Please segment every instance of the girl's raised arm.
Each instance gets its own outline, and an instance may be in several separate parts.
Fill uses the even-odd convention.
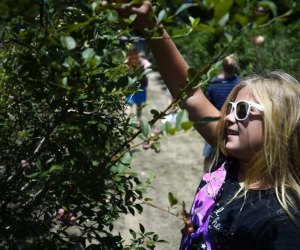
[[[178,50],[176,46],[166,31],[162,29],[162,37],[157,39],[149,39],[149,45],[158,67],[160,73],[170,92],[175,99],[178,96],[180,92],[187,84],[187,79],[189,66],[188,65]],[[213,106],[203,93],[199,87],[189,93],[184,102],[184,108],[188,111],[190,120],[195,121],[205,117],[216,117],[220,116],[220,112]],[[139,31],[145,34],[145,29],[150,30],[155,26],[155,18],[152,10],[150,1],[144,1],[142,5],[124,9],[119,8],[120,15],[137,14],[137,17],[133,25]],[[205,125],[195,127],[198,131],[208,142],[213,144],[215,135],[217,122],[211,122]]]

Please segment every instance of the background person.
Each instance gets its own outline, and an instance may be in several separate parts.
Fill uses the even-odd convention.
[[[127,109],[127,111],[129,115],[133,113],[133,107],[136,106],[136,111],[137,119],[140,120],[141,118],[143,105],[146,103],[147,99],[147,91],[148,79],[146,75],[144,75],[140,81],[140,85],[139,90],[131,94],[126,97],[126,100],[129,105]],[[146,58],[141,58],[138,52],[135,48],[132,48],[128,53],[128,61],[127,63],[129,67],[134,69],[137,68],[141,68],[141,66],[144,70],[152,65],[151,64],[148,60],[144,59]]]
[[[230,54],[224,58],[222,63],[223,73],[216,77],[211,80],[208,86],[206,94],[207,97],[215,107],[219,110],[221,110],[222,106],[231,90],[235,87],[240,80],[238,73],[239,69],[239,61],[236,55]],[[204,163],[204,172],[207,172],[213,156],[213,147],[208,143],[206,141],[203,149]]]

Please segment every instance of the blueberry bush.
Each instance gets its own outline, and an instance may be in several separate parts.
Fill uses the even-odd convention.
[[[139,232],[130,231],[133,238],[130,243],[125,243],[121,235],[112,233],[114,222],[123,213],[137,214],[143,211],[145,187],[150,186],[149,179],[144,184],[131,168],[133,140],[137,138],[143,143],[151,144],[151,148],[159,152],[159,138],[167,134],[173,134],[179,130],[188,130],[193,124],[187,120],[184,111],[179,112],[175,126],[167,123],[160,131],[152,131],[152,125],[180,104],[188,88],[198,87],[216,73],[214,64],[238,42],[233,31],[242,30],[265,24],[276,17],[276,5],[269,1],[260,2],[268,10],[265,15],[257,16],[251,14],[260,5],[255,0],[256,8],[238,12],[249,5],[248,1],[152,1],[158,17],[157,24],[163,23],[174,38],[184,37],[200,30],[211,33],[227,30],[216,42],[217,49],[210,63],[199,70],[190,69],[189,85],[175,101],[162,112],[152,110],[153,117],[151,121],[142,120],[139,125],[126,112],[125,96],[138,90],[144,72],[129,68],[126,62],[126,55],[132,44],[124,44],[122,38],[127,37],[133,44],[137,35],[131,25],[136,16],[120,20],[115,8],[104,8],[101,0],[34,0],[3,0],[0,4],[1,13],[0,26],[0,228],[0,249],[154,249],[157,244],[163,242],[155,232],[148,232],[142,224]],[[205,7],[208,12],[213,14],[206,20],[193,16],[187,10],[196,6]],[[173,206],[176,199],[170,193],[170,202]]]

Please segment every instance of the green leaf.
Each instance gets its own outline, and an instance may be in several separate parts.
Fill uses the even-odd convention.
[[[240,6],[244,6],[245,5],[245,1],[247,0],[235,0],[235,3]]]
[[[155,152],[158,153],[159,153],[161,149],[161,145],[160,142],[155,142],[151,144],[151,148],[154,149]]]
[[[171,122],[168,121],[164,124],[165,130],[167,133],[168,134],[174,135],[176,132],[176,128],[174,128]]]
[[[63,170],[63,165],[55,164],[56,165],[52,165],[48,172],[48,173],[59,172]]]
[[[143,207],[139,204],[135,204],[134,206],[140,215],[143,211]]]
[[[197,30],[198,26],[200,22],[200,18],[197,18],[189,17],[190,22],[193,29],[193,30]]]
[[[160,24],[167,15],[167,13],[164,9],[160,11],[157,17],[157,24]]]
[[[193,125],[194,123],[190,121],[186,121],[182,123],[181,126],[184,131],[186,131],[190,129],[192,126],[193,128]]]
[[[60,39],[63,46],[65,48],[69,50],[71,50],[75,48],[76,47],[76,43],[73,37],[69,36],[62,36],[61,39]]]
[[[210,33],[214,33],[216,30],[215,28],[209,25],[201,23],[201,24],[198,25],[196,29],[195,27],[195,30],[202,30],[206,31]]]
[[[93,48],[89,48],[85,49],[82,53],[82,57],[83,59],[87,59],[91,58],[96,54]]]
[[[183,11],[193,6],[197,6],[199,4],[195,3],[186,3],[184,4],[183,4],[179,7],[175,13],[175,15],[177,15]]]
[[[242,26],[243,26],[247,25],[248,21],[248,17],[237,13],[236,15],[235,13],[234,19]]]
[[[269,20],[269,16],[267,13],[266,15],[257,17],[255,21],[255,25],[254,26],[255,28],[265,23]]]
[[[130,234],[132,235],[133,239],[136,239],[136,235],[137,236],[135,231],[134,231],[131,229],[129,229]]]
[[[146,243],[147,248],[150,249],[154,249],[155,245],[155,242],[152,240],[148,240]],[[144,249],[143,247],[141,250]]]
[[[120,160],[122,164],[126,165],[130,165],[132,161],[132,157],[130,153],[128,152],[126,153],[125,154],[121,159],[122,160]]]
[[[215,18],[219,23],[225,16],[229,16],[228,12],[229,12],[232,6],[233,2],[233,0],[219,0],[215,6],[215,10],[214,15]],[[224,21],[220,22],[224,24]]]
[[[207,76],[210,80],[211,79],[217,75],[220,71],[218,68],[213,67],[207,72]]]
[[[264,7],[270,10],[271,10],[271,11],[273,15],[273,16],[277,16],[277,7],[275,3],[271,1],[261,1],[260,0],[259,5]]]
[[[72,69],[76,67],[77,66],[79,66],[78,62],[72,57],[70,56],[68,56],[65,60],[63,64],[62,65],[67,68]]]
[[[160,115],[159,111],[153,109],[149,112],[151,112],[152,115],[153,113],[153,118],[156,118],[160,116]]]
[[[211,122],[215,122],[219,120],[221,118],[219,117],[206,117],[204,118],[203,118],[195,122],[196,125],[199,126],[205,125]]]
[[[133,22],[137,17],[137,14],[132,14],[134,15],[130,15],[129,18],[130,22],[129,20],[129,24]]]
[[[140,230],[143,235],[145,233],[145,229],[143,225],[139,223]]]
[[[227,41],[230,42],[234,39],[233,38],[231,34],[226,32],[224,35],[225,36]]]
[[[168,199],[170,206],[171,207],[172,207],[178,203],[178,201],[170,191],[168,194]]]
[[[173,135],[176,133],[176,128],[169,128],[166,130],[168,134]]]
[[[149,135],[151,128],[149,124],[146,120],[142,119],[140,123],[140,127],[143,135],[147,138]]]
[[[218,24],[221,26],[225,26],[229,20],[230,16],[229,13],[227,13],[219,20]]]
[[[96,68],[101,62],[101,58],[99,56],[95,56],[91,58],[88,58],[86,61],[87,66],[90,68]]]
[[[153,239],[153,241],[158,241],[159,239],[159,238],[158,234],[154,234]]]
[[[33,179],[40,176],[41,174],[41,172],[36,172],[29,175],[26,175],[27,178]]]
[[[118,12],[114,10],[109,10],[107,16],[108,21],[109,21],[113,23],[117,22],[118,20]]]
[[[131,215],[132,213],[133,217],[135,214],[135,210],[130,206],[127,207],[127,208]],[[135,233],[135,232],[134,231],[134,233]]]
[[[188,121],[188,114],[186,110],[181,110],[181,111],[177,113],[176,117],[176,121],[175,126],[178,131],[181,130],[182,127],[181,126],[182,123],[186,121]]]
[[[173,37],[181,37],[189,35],[193,30],[193,28],[189,26],[186,27],[181,29],[178,29],[172,30],[171,35]]]

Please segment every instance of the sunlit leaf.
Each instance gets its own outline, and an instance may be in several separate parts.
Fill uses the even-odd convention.
[[[259,5],[265,7],[267,9],[271,10],[271,11],[273,15],[273,16],[277,16],[277,8],[276,4],[272,1],[261,1],[260,0]]]
[[[140,123],[140,127],[143,135],[147,138],[149,135],[151,128],[148,122],[149,121],[147,121],[144,119],[142,119]]]
[[[129,165],[130,165],[132,161],[132,157],[130,153],[127,152],[121,159],[122,160],[120,160],[122,164]]]
[[[230,16],[229,13],[226,13],[223,17],[219,19],[218,23],[220,24],[218,25],[225,26],[229,20]]]
[[[197,6],[199,4],[195,3],[187,3],[183,4],[179,7],[175,13],[175,15],[177,15],[181,13],[183,11],[193,6]]]
[[[190,16],[189,18],[191,25],[194,30],[196,30],[200,22],[200,18],[194,18]]]
[[[62,36],[61,38],[61,42],[63,46],[64,47],[68,49],[69,50],[71,50],[75,48],[76,47],[76,43],[73,37],[69,36]]]
[[[85,49],[82,53],[82,58],[84,59],[88,59],[94,56],[95,54],[95,52],[93,48],[89,48]]]
[[[227,17],[226,18],[227,21],[228,17],[225,16],[228,16],[229,16],[228,12],[229,12],[232,6],[233,2],[233,0],[219,0],[215,6],[215,10],[214,15],[215,18],[219,23],[224,24],[225,22],[224,17]],[[221,21],[222,20],[224,21]]]
[[[212,67],[207,73],[207,77],[210,79],[211,79],[216,76],[217,76],[218,73],[219,75],[220,69],[216,67]]]
[[[167,16],[167,13],[164,9],[160,11],[157,17],[157,24],[161,23],[166,16]]]
[[[186,131],[190,129],[192,126],[193,128],[194,123],[190,121],[186,121],[182,123],[181,126],[184,131]]]
[[[176,118],[175,126],[178,131],[181,130],[181,124],[184,122],[188,120],[188,114],[186,110],[181,110],[181,111],[177,113]]]

